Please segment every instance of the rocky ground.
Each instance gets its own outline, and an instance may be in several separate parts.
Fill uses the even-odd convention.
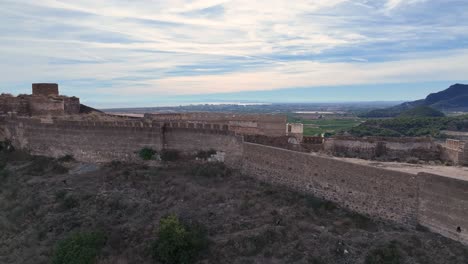
[[[57,242],[74,232],[98,230],[106,234],[107,240],[104,249],[100,253],[98,263],[153,263],[149,249],[160,219],[169,214],[176,214],[182,219],[199,223],[205,227],[210,240],[209,249],[200,256],[199,263],[406,263],[468,263],[468,248],[458,243],[421,229],[409,230],[399,226],[375,222],[311,197],[259,182],[235,172],[230,173],[218,167],[195,173],[193,163],[187,161],[151,166],[140,164],[125,164],[116,162],[98,165],[77,163],[68,157],[58,160],[29,156],[19,152],[3,153],[0,158],[0,263],[49,263]],[[384,256],[385,262],[375,261],[375,255]]]

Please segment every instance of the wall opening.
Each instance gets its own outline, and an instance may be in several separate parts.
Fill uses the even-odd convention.
[[[461,227],[457,227],[456,231],[459,233],[461,233],[462,232]]]

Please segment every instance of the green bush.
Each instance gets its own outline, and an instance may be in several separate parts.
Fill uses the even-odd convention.
[[[468,131],[468,115],[462,115],[464,116],[450,117],[402,117],[387,119],[370,119],[358,126],[353,128],[348,131],[352,135],[360,137],[365,136],[385,136],[396,137],[407,136],[414,137],[429,136],[441,138],[441,130]]]
[[[161,155],[160,156],[162,161],[176,161],[180,159],[180,152],[177,150],[165,149],[161,151]]]
[[[204,231],[200,228],[195,226],[190,226],[183,224],[175,215],[171,215],[161,219],[156,241],[154,241],[151,248],[153,257],[155,261],[159,261],[166,264],[183,264],[194,263],[200,252],[206,248],[208,241]]]
[[[402,258],[401,253],[395,241],[393,241],[387,245],[375,249],[369,252],[366,258],[365,263],[366,264],[398,264],[402,263]]]
[[[92,264],[96,263],[96,259],[100,253],[101,250],[105,244],[106,239],[103,233],[97,232],[92,232],[88,233],[76,233],[61,241],[57,245],[54,252],[52,259],[52,264]]]
[[[190,175],[198,177],[219,178],[230,176],[232,173],[231,169],[228,168],[224,163],[218,162],[214,162],[212,163],[196,164],[192,166],[191,167],[189,173]]]
[[[146,147],[139,151],[139,156],[144,160],[151,160],[154,156],[156,153],[156,151],[150,148]]]

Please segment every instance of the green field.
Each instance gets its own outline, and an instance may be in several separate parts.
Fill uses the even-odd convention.
[[[308,120],[294,120],[297,122],[304,124],[304,136],[316,136],[320,135],[324,133],[329,133],[333,134],[345,130],[347,130],[360,124],[363,122],[361,119],[330,119]]]

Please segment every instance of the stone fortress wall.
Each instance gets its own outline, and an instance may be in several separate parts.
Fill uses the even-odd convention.
[[[251,130],[236,130],[235,124],[265,132],[270,128],[285,137],[287,133],[283,117],[267,116],[263,120],[259,114],[246,117],[196,113],[191,116],[186,114],[164,118],[160,116],[149,116],[131,119],[73,120],[69,118],[57,118],[25,117],[12,114],[0,116],[0,140],[9,139],[15,147],[27,150],[33,154],[59,157],[72,154],[77,160],[89,162],[106,162],[115,160],[134,161],[139,159],[137,152],[146,146],[157,150],[174,149],[188,153],[211,149],[224,153],[226,163],[257,179],[286,187],[332,201],[350,210],[383,220],[396,222],[411,227],[421,224],[436,232],[448,237],[468,244],[468,182],[460,179],[421,173],[413,174],[347,162],[331,157],[323,157],[308,153],[295,151],[247,142],[244,138],[248,137]],[[423,138],[411,141],[400,139],[387,143],[383,149],[378,143],[364,148],[373,153],[385,150],[387,154],[399,148],[406,149],[410,143],[431,152],[434,143]],[[466,153],[466,147],[460,142],[448,141],[447,148]],[[314,138],[305,140],[313,144],[320,141]],[[225,120],[236,117],[234,124]],[[40,98],[49,98],[39,94]],[[204,120],[189,120],[198,118]]]
[[[140,120],[108,121],[74,121],[17,117],[3,118],[5,138],[11,140],[15,147],[27,150],[32,154],[43,155],[53,157],[60,157],[66,155],[72,155],[78,160],[89,162],[107,162],[115,160],[130,161],[139,161],[138,151],[145,147],[150,147],[159,151],[163,149],[175,149],[190,153],[200,150],[216,149],[216,150],[230,153],[225,162],[231,165],[238,164],[242,151],[241,137],[231,132],[216,129],[180,128],[164,127],[160,122],[144,122]]]
[[[312,154],[245,142],[242,136],[226,130],[202,127],[169,127],[157,122],[146,122],[142,120],[112,121],[73,121],[17,117],[5,117],[0,120],[5,138],[11,140],[15,147],[28,150],[33,154],[57,157],[69,154],[82,161],[93,162],[103,162],[115,160],[134,161],[138,159],[138,151],[144,147],[151,147],[157,150],[165,148],[179,150],[183,152],[192,152],[200,150],[215,149],[225,154],[225,161],[229,166],[240,169],[244,173],[263,181],[280,185],[334,202],[350,210],[375,218],[399,223],[411,227],[421,224],[436,232],[448,237],[468,244],[468,215],[467,200],[468,182],[456,179],[434,175],[420,174],[416,175],[342,161],[331,157],[322,157]]]
[[[451,161],[456,165],[468,165],[468,145],[466,141],[457,140],[451,139],[447,139],[445,143],[445,144],[442,145],[443,147],[442,159]]]
[[[32,116],[55,115],[69,115],[78,114],[80,110],[80,102],[78,97],[70,97],[59,95],[58,86],[57,84],[45,83],[39,83],[35,84],[32,84],[32,95],[24,95],[14,96],[7,94],[0,94],[0,114],[6,114],[10,112],[13,112],[21,116]]]
[[[327,138],[324,142],[323,146],[326,153],[336,156],[340,156],[373,160],[374,159],[405,161],[408,159],[414,158],[425,161],[439,160],[441,155],[441,148],[435,141],[430,138],[403,138],[381,137],[373,137],[361,138],[345,136],[337,136],[332,138]]]
[[[251,143],[244,143],[242,164],[241,168],[243,172],[260,180],[280,185],[334,202],[341,206],[353,211],[375,218],[399,223],[411,227],[421,225],[435,232],[468,245],[468,181],[455,178],[424,173],[414,174],[347,162],[330,157],[323,157],[307,153],[298,152]]]
[[[416,176],[393,171],[388,171],[377,168],[359,165],[329,158],[316,156],[310,154],[281,149],[252,143],[245,143],[244,148],[242,169],[244,173],[254,176],[261,180],[278,184],[334,202],[353,211],[361,213],[377,218],[393,221],[411,226],[417,225],[417,185]]]
[[[168,123],[172,127],[182,127],[186,126],[199,127],[203,127],[208,124],[211,124],[241,134],[276,136],[283,136],[287,134],[286,127],[287,119],[286,115],[262,114],[237,114],[219,113],[201,112],[199,113],[169,113],[145,114],[145,118],[156,121]]]

